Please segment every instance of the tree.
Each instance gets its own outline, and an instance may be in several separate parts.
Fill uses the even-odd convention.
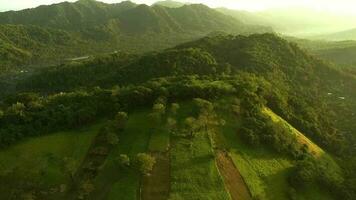
[[[199,125],[195,122],[198,121],[193,117],[187,117],[184,122],[185,128],[187,132],[188,132],[191,137],[194,137],[194,133],[198,130],[199,127],[196,125]]]
[[[170,132],[175,132],[177,128],[177,121],[173,118],[169,117],[167,120],[167,126],[168,130],[172,131]]]
[[[64,172],[65,173],[67,174],[72,182],[73,184],[75,180],[74,181],[74,177],[77,167],[76,169],[77,165],[77,164],[76,160],[70,157],[65,157],[62,162],[62,168]]]
[[[171,106],[171,111],[172,115],[176,115],[180,107],[181,106],[177,103],[172,103]]]
[[[136,155],[135,164],[135,168],[139,171],[144,175],[149,175],[149,174],[152,170],[154,165],[156,162],[155,158],[148,154],[144,153],[140,153]]]
[[[125,154],[120,154],[118,158],[116,160],[119,166],[122,167],[126,167],[130,166],[130,158]]]
[[[161,114],[161,115],[165,113],[165,105],[161,103],[157,103],[153,105],[153,112]]]
[[[95,188],[93,183],[89,180],[85,180],[87,181],[83,181],[80,186],[80,193],[78,198],[80,199],[84,199],[88,196],[89,196],[91,192],[93,192]]]
[[[106,133],[106,139],[107,143],[113,146],[118,144],[119,143],[119,139],[117,135],[118,134],[112,133],[114,132],[110,131]]]
[[[121,130],[123,130],[126,125],[128,118],[128,117],[127,113],[123,112],[118,112],[115,117],[115,121],[118,129]]]

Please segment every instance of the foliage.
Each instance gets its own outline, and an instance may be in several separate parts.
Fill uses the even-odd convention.
[[[128,167],[130,164],[130,158],[125,154],[120,154],[118,158],[117,157],[117,161],[120,167]]]
[[[135,159],[134,161],[134,165],[137,170],[142,174],[145,175],[150,175],[148,174],[152,171],[154,164],[155,166],[155,158],[148,154],[144,153],[141,153],[137,154]]]

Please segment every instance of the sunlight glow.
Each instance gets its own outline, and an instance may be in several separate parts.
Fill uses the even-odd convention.
[[[176,0],[181,2],[202,3],[212,7],[226,7],[226,8],[243,10],[256,11],[279,8],[298,7],[305,7],[315,9],[320,11],[324,11],[331,12],[335,14],[344,15],[356,15],[356,0]],[[45,4],[48,5],[48,4],[57,3],[64,1],[65,0],[0,0],[0,11],[13,10],[17,10],[26,8],[30,8]],[[139,3],[152,4],[157,0],[133,0],[133,2]],[[102,0],[103,2],[110,3],[117,3],[123,0]],[[74,0],[67,0],[72,2],[76,0]]]

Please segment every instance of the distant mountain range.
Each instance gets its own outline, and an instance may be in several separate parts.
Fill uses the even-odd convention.
[[[320,39],[331,40],[335,41],[348,40],[356,40],[356,28],[355,28],[347,30],[338,32],[337,32],[330,34],[320,35],[315,37],[315,38]],[[356,22],[355,25],[356,27]]]
[[[276,31],[285,34],[302,37],[319,35],[323,33],[330,33],[352,28],[355,26],[356,16],[340,16],[336,15],[326,12],[319,11],[308,8],[298,7],[294,8],[273,9],[256,12],[251,12],[222,8],[216,9],[223,13],[234,17],[247,24],[263,25],[272,27]]]
[[[158,1],[155,3],[153,4],[155,5],[159,5],[167,7],[176,8],[181,7],[185,5],[189,4],[191,3],[186,3],[169,0],[165,0],[167,1]]]
[[[232,17],[221,13],[202,4],[191,4],[173,8],[160,5],[167,3],[162,2],[152,6],[138,5],[128,1],[115,4],[108,4],[92,0],[80,0],[74,3],[67,2],[18,11],[11,11],[0,13],[0,61],[1,68],[12,68],[12,65],[23,65],[45,63],[55,63],[66,58],[97,53],[111,52],[121,50],[138,53],[168,48],[180,43],[201,37],[211,33],[219,31],[236,34],[263,32],[270,32],[272,29],[263,26],[247,25]]]

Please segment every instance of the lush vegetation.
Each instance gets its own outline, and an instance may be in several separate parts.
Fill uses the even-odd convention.
[[[223,31],[236,33],[249,32],[254,29],[203,5],[186,5],[176,8],[157,5],[152,6],[138,5],[127,2],[111,5],[88,0],[82,0],[75,3],[64,3],[16,12],[0,13],[0,22],[17,25],[0,25],[1,65],[8,71],[14,64],[21,66],[42,62],[57,63],[68,57],[110,52],[110,54],[73,59],[59,65],[40,68],[8,76],[3,80],[6,93],[0,95],[0,154],[3,158],[0,182],[19,177],[19,182],[12,181],[14,197],[39,198],[52,197],[56,199],[152,199],[159,192],[158,199],[233,199],[230,183],[222,170],[219,155],[224,155],[231,173],[235,175],[241,174],[240,184],[246,186],[252,199],[355,199],[356,162],[354,158],[356,137],[355,115],[356,103],[356,76],[339,69],[309,54],[296,45],[273,34],[233,35],[214,33],[210,36],[169,49],[142,54],[130,54],[164,48],[216,31]],[[34,160],[21,157],[20,168],[16,168],[12,157],[27,149],[35,155]],[[62,159],[64,177],[58,174],[58,165],[54,166],[51,159]],[[33,180],[22,175],[27,167],[36,170]],[[100,123],[90,129],[91,134],[83,134],[79,129],[95,123]],[[7,186],[0,186],[0,196],[7,191]],[[47,20],[42,20],[44,15],[48,15]],[[47,182],[51,187],[43,187]]]
[[[129,1],[116,4],[107,4],[91,0],[81,0],[74,3],[67,2],[19,11],[12,11],[0,13],[0,72],[17,70],[30,65],[45,65],[62,63],[79,57],[119,51],[138,53],[163,49],[191,40],[201,37],[215,31],[225,31],[231,33],[244,33],[269,31],[269,29],[257,28],[242,23],[228,16],[222,14],[204,5],[189,5],[177,8],[172,8],[156,5],[151,6],[143,5],[137,5]]]

